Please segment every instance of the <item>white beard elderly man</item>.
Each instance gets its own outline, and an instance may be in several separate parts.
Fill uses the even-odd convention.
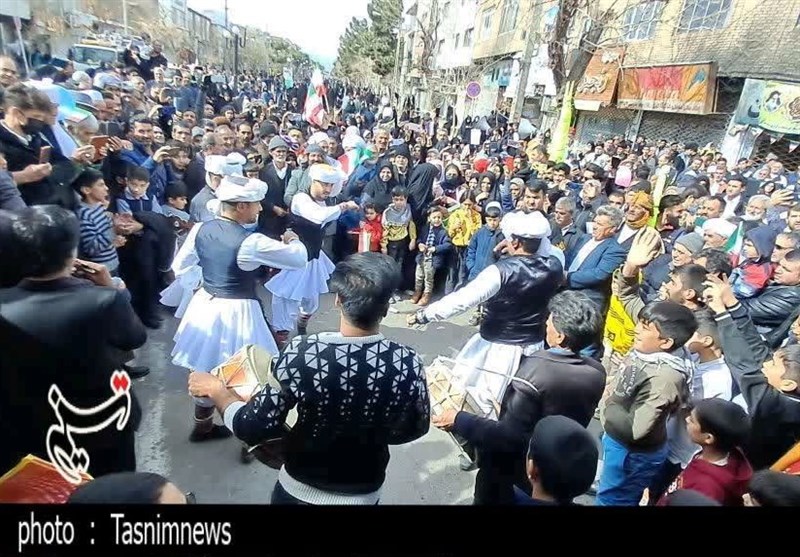
[[[209,372],[230,358],[246,345],[258,345],[277,358],[279,351],[257,295],[258,269],[263,266],[284,269],[303,269],[307,260],[306,248],[293,233],[287,232],[281,242],[250,230],[256,222],[268,187],[264,182],[239,176],[224,177],[215,193],[219,204],[215,219],[196,225],[190,232],[176,257],[174,265],[179,271],[197,264],[202,270],[203,286],[195,293],[175,334],[175,346],[172,352],[174,364],[194,371]],[[232,434],[226,427],[213,424],[213,402],[195,398],[195,423],[189,441],[198,442],[228,437]]]

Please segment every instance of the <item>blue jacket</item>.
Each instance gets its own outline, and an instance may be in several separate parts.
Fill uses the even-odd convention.
[[[444,225],[434,229],[434,241],[433,245],[435,249],[433,256],[433,266],[434,270],[438,270],[447,266],[449,260],[449,256],[452,249],[452,244]],[[426,244],[430,228],[429,224],[422,229],[422,234],[418,235],[417,244]],[[424,255],[418,251],[416,258],[417,265],[423,262]]]
[[[468,280],[473,280],[478,274],[495,261],[494,253],[494,249],[504,238],[500,229],[493,231],[484,225],[473,236],[468,246],[466,258],[466,265],[468,272]]]
[[[612,276],[614,272],[624,261],[627,255],[625,249],[613,238],[608,238],[599,244],[584,260],[577,270],[567,274],[567,288],[574,290],[582,290],[603,309],[610,297]],[[591,238],[588,234],[576,244],[573,250],[566,254],[566,269],[570,268],[572,262],[582,248]]]
[[[166,165],[162,163],[156,163],[151,156],[147,154],[143,145],[137,142],[133,142],[134,149],[130,151],[125,150],[120,152],[119,157],[122,161],[129,165],[140,166],[147,169],[150,173],[150,184],[148,188],[147,194],[156,198],[160,203],[164,203],[165,187],[169,180],[167,172]]]

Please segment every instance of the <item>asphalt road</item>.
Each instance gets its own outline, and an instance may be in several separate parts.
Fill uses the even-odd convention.
[[[137,436],[137,454],[138,470],[162,473],[185,491],[194,491],[199,503],[242,504],[267,504],[278,473],[258,462],[244,465],[239,460],[241,444],[234,438],[192,445],[188,440],[193,418],[193,403],[187,392],[187,371],[171,364],[172,340],[178,321],[164,309],[165,323],[160,330],[150,332],[148,343],[137,352],[136,364],[150,366],[150,375],[137,381],[135,388],[145,410],[144,418]],[[381,504],[471,504],[475,472],[462,472],[458,465],[458,452],[450,436],[433,428],[426,436],[410,444],[391,448],[391,457]],[[467,325],[469,312],[448,322],[430,324],[424,330],[407,328],[404,318],[417,307],[405,301],[394,305],[398,313],[392,312],[383,320],[382,331],[385,335],[415,348],[427,365],[438,355],[453,357],[476,329]],[[309,325],[309,333],[338,329],[339,313],[333,306],[333,295],[322,296],[320,309]]]

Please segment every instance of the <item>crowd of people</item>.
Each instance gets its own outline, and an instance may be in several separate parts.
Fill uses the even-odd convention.
[[[476,469],[475,504],[569,504],[582,493],[595,492],[597,505],[799,505],[800,501],[800,210],[797,169],[788,170],[779,159],[727,161],[719,152],[688,142],[612,137],[585,146],[573,143],[566,156],[551,156],[548,133],[534,133],[500,112],[458,123],[451,113],[422,114],[410,103],[339,83],[327,83],[324,121],[304,119],[305,86],[285,88],[282,79],[249,71],[233,80],[209,67],[171,67],[155,44],[144,61],[133,51],[125,63],[90,74],[69,69],[22,77],[12,58],[0,58],[0,252],[5,263],[0,270],[0,443],[0,471],[9,470],[28,454],[46,457],[45,436],[53,419],[47,392],[54,383],[76,407],[93,407],[107,399],[109,379],[119,369],[140,380],[151,370],[129,364],[170,307],[178,320],[171,363],[187,369],[194,406],[189,442],[202,443],[236,436],[245,464],[270,452],[280,471],[271,497],[275,504],[379,504],[392,445],[410,443],[434,426],[450,433],[461,448],[460,468]],[[143,410],[134,397],[132,418],[121,431],[111,429],[82,438],[94,480],[73,494],[73,502],[193,502],[164,477],[136,473],[135,434]],[[422,326],[468,312],[477,331],[456,356],[453,368],[469,403],[435,413],[424,364],[413,348],[381,334],[380,323],[391,309],[408,313],[408,326]],[[253,344],[269,354],[271,380],[249,400],[237,396],[211,371]],[[339,331],[316,332],[311,319],[328,291],[342,315]],[[600,419],[602,440],[586,430],[593,419]]]

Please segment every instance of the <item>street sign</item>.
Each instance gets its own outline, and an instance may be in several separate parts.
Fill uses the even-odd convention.
[[[473,81],[468,84],[466,89],[466,93],[469,98],[474,99],[480,96],[481,91],[481,87],[479,83],[475,81]]]

